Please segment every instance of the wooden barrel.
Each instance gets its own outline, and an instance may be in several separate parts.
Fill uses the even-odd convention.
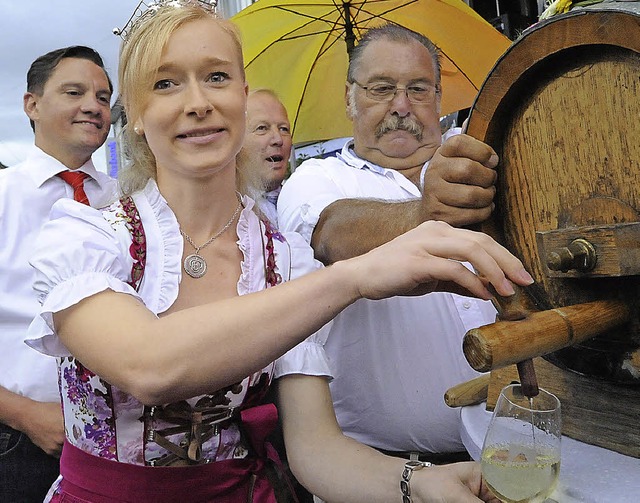
[[[594,6],[551,18],[528,29],[498,61],[483,84],[470,113],[467,133],[490,144],[500,156],[495,215],[481,227],[521,259],[537,283],[523,292],[523,305],[545,318],[555,314],[555,330],[571,340],[575,327],[581,327],[582,339],[602,319],[603,333],[549,354],[534,360],[539,384],[560,396],[563,410],[563,434],[640,459],[640,263],[640,4],[636,2],[616,2]],[[478,329],[495,334],[515,331],[525,347],[545,335],[530,332],[536,318],[530,316],[527,322],[502,322]],[[491,409],[502,386],[519,377],[514,367],[492,368],[487,405]],[[630,315],[615,328],[605,313],[584,308],[609,305]],[[569,320],[567,306],[580,306],[575,317]],[[509,350],[506,346],[499,351],[504,362]],[[506,336],[495,337],[499,344]],[[544,354],[531,352],[528,357]]]
[[[640,26],[640,14],[627,10],[592,8],[569,13],[534,25],[515,42],[496,64],[480,90],[469,117],[468,133],[490,144],[500,156],[496,210],[483,229],[502,242],[521,259],[536,281],[536,285],[527,290],[528,300],[540,311],[600,300],[621,300],[629,305],[632,320],[595,338],[546,356],[555,364],[582,374],[632,386],[640,385]],[[578,249],[578,260],[571,254],[572,247]]]

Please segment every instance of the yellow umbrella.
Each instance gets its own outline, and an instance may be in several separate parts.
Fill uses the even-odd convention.
[[[291,119],[295,143],[315,141],[351,135],[351,123],[345,116],[344,91],[348,61],[347,50],[367,28],[389,22],[404,26],[429,37],[443,52],[442,83],[443,88],[442,115],[470,106],[479,88],[495,62],[511,43],[461,0],[259,0],[232,18],[243,34],[245,64],[250,88],[268,87],[275,90],[283,100]]]

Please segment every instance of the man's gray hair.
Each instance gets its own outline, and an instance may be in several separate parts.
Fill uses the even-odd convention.
[[[353,83],[364,52],[367,46],[371,43],[378,40],[385,39],[396,42],[408,44],[412,41],[416,41],[425,47],[429,52],[432,57],[436,82],[436,86],[440,87],[441,73],[441,55],[440,51],[434,43],[425,36],[399,25],[393,24],[386,24],[368,29],[358,43],[352,50],[349,56],[349,64],[347,76],[347,81]]]

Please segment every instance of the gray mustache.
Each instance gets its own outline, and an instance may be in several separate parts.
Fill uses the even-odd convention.
[[[423,125],[416,120],[410,117],[399,117],[394,115],[383,120],[378,126],[375,133],[377,138],[381,137],[385,134],[397,130],[404,130],[411,134],[419,141],[421,141],[423,136]]]

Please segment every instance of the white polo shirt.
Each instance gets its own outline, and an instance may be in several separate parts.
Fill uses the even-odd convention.
[[[447,407],[443,398],[448,388],[479,375],[468,364],[462,351],[462,338],[469,329],[495,321],[496,312],[491,303],[446,293],[434,293],[419,297],[397,297],[378,301],[360,300],[350,306],[335,319],[325,347],[334,374],[331,389],[338,421],[346,434],[368,445],[390,451],[454,452],[464,450],[460,435],[460,410]],[[278,218],[280,229],[299,232],[309,241],[322,211],[334,201],[346,198],[372,198],[401,201],[422,197],[419,188],[397,171],[374,165],[356,156],[349,140],[338,157],[306,160],[284,184],[278,203]]]

